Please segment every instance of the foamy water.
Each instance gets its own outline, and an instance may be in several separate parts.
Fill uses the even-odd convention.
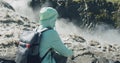
[[[103,29],[106,28],[104,26],[98,27],[96,31],[91,31],[84,29],[80,29],[80,28],[75,26],[74,24],[70,22],[66,22],[66,19],[60,19],[62,20],[58,20],[56,25],[56,29],[58,30],[60,34],[72,34],[79,35],[83,37],[88,41],[94,40],[102,43],[102,44],[106,43],[115,44],[120,44],[120,34],[118,30],[114,29],[109,29],[107,30]]]

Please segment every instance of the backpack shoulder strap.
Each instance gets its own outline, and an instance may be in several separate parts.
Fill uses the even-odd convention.
[[[50,48],[41,59],[41,63],[42,61],[52,49],[53,48]],[[37,31],[42,33],[48,30],[51,30],[53,28],[46,28],[40,31]]]
[[[37,28],[36,31],[42,33],[48,30],[52,30],[52,28],[45,28],[41,30],[42,29]]]

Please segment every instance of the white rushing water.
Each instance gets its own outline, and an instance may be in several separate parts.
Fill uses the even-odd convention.
[[[103,25],[98,26],[95,31],[91,31],[84,29],[80,29],[80,28],[75,26],[74,24],[70,22],[66,22],[66,19],[62,19],[57,21],[57,25],[56,26],[58,27],[56,27],[59,32],[59,33],[64,34],[72,34],[79,35],[83,37],[88,41],[93,40],[100,42],[103,44],[105,43],[114,44],[120,44],[120,35],[119,31],[115,29],[110,29],[108,26],[109,29],[106,30],[105,28],[107,27]]]
[[[29,5],[31,1],[32,0],[4,0],[7,2],[15,9],[15,11],[24,16],[28,17],[31,21],[35,21],[37,19],[35,13],[32,9],[32,8],[29,7]]]

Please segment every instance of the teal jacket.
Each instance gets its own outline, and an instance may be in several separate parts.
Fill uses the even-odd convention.
[[[67,57],[72,56],[73,52],[66,47],[63,43],[59,36],[59,35],[55,29],[54,30],[55,24],[55,22],[57,18],[58,14],[56,10],[50,7],[45,7],[41,9],[40,12],[40,27],[39,27],[41,30],[48,27],[53,29],[49,30],[48,30],[43,33],[42,36],[40,48],[40,57],[43,57],[47,51],[51,48],[52,48],[57,52],[62,55]],[[43,63],[55,63],[55,61],[53,57],[51,56],[51,52],[49,52],[42,62]]]

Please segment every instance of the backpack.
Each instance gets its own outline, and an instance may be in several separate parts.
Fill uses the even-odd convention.
[[[16,55],[15,62],[18,63],[41,63],[42,59],[43,60],[50,50],[50,49],[47,51],[45,55],[41,58],[39,55],[40,41],[42,37],[41,37],[43,32],[44,32],[50,29],[51,28],[47,28],[43,30],[37,30],[37,29],[33,31],[23,31],[20,35],[18,45],[18,49],[16,53]]]
[[[59,54],[53,50],[51,51],[52,55],[53,59],[54,58],[56,63],[67,63],[67,57],[64,56]]]

